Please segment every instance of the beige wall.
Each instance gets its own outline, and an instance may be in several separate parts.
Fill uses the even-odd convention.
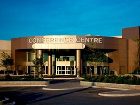
[[[11,41],[1,40],[0,41],[0,50],[11,50]]]

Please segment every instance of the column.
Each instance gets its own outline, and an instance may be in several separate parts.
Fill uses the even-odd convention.
[[[81,50],[77,49],[79,50],[76,50],[76,67],[77,73],[77,77],[80,77],[81,75]]]
[[[36,53],[36,58],[41,58],[42,56],[42,50],[37,50]]]
[[[28,68],[28,52],[26,52],[26,73],[28,74],[29,73]]]
[[[56,70],[55,65],[55,61],[56,63],[55,59],[55,55],[52,55],[52,70],[51,74],[54,75],[55,73],[55,68]]]
[[[46,65],[45,67],[45,75],[46,73]]]
[[[43,57],[42,50],[38,49],[37,51],[36,49],[36,58],[41,59],[39,60],[43,60],[42,57]],[[39,64],[38,67],[38,71],[41,72],[42,72],[42,64]],[[42,73],[38,73],[38,76],[41,77]],[[36,71],[35,69],[34,73]]]
[[[51,75],[52,69],[52,56],[49,52],[48,57],[48,75]]]
[[[28,67],[26,64],[26,73],[29,74]]]
[[[97,75],[97,65],[95,63],[94,68],[94,75]]]

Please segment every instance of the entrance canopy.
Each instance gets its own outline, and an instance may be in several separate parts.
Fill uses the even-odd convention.
[[[81,43],[75,43],[63,44],[65,43],[57,44],[59,43],[55,44],[41,44],[35,43],[37,44],[33,44],[32,47],[34,49],[84,49],[85,47],[85,45]]]

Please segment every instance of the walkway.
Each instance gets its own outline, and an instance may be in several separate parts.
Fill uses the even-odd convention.
[[[86,87],[80,86],[80,80],[74,79],[72,80],[51,80],[49,86],[43,88],[43,90],[66,90],[75,89],[88,88]]]

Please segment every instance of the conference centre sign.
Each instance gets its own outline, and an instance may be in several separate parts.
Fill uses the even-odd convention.
[[[90,42],[98,44],[104,43],[102,42],[103,40],[103,38],[99,37],[92,37],[80,36],[76,37],[78,36],[74,37],[76,36],[59,36],[49,37],[46,36],[42,37],[34,37],[28,38],[28,43],[34,44],[37,43],[92,43]]]

